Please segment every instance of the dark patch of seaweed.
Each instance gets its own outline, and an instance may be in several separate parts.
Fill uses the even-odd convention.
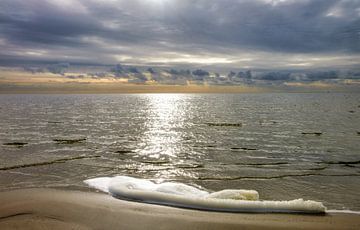
[[[262,180],[275,179],[279,179],[291,177],[297,177],[316,176],[326,176],[330,177],[347,176],[360,176],[359,174],[342,174],[337,175],[329,174],[309,173],[305,173],[303,174],[290,174],[271,176],[253,176],[255,177],[248,176],[240,177],[242,176],[236,177],[200,177],[196,178],[199,180],[206,181],[208,180],[213,181],[221,180],[222,181],[243,180]]]
[[[133,153],[133,151],[131,150],[119,150],[115,151],[115,153],[122,154],[126,154]]]
[[[236,165],[252,166],[261,166],[276,165],[285,165],[290,163],[286,162],[271,162],[269,163],[233,163]]]
[[[349,165],[360,164],[360,160],[356,160],[354,161],[332,161],[322,162],[318,162],[319,164],[324,163],[324,164],[343,165]]]
[[[203,168],[205,167],[201,164],[179,164],[174,166],[177,168],[186,169],[194,169],[199,168]]]
[[[212,126],[225,127],[241,127],[242,125],[242,123],[213,123],[207,122],[209,123],[204,123],[207,124],[208,126]]]
[[[29,144],[25,142],[9,142],[7,143],[3,143],[3,145],[8,146],[12,146],[20,148],[23,147],[23,146]]]
[[[233,147],[229,149],[234,150],[240,150],[251,151],[258,150],[256,148],[252,148],[242,147]]]
[[[312,135],[321,136],[322,134],[322,132],[302,132],[303,135]]]
[[[167,164],[171,162],[167,160],[144,160],[140,162],[142,163],[151,164],[158,165]]]
[[[57,142],[59,144],[70,144],[81,143],[87,140],[85,139],[87,138],[80,138],[76,139],[53,139],[53,141]]]
[[[60,163],[65,163],[68,161],[70,161],[82,159],[89,159],[102,157],[99,155],[93,155],[91,156],[77,156],[65,158],[58,159],[50,161],[40,162],[25,164],[9,166],[4,167],[0,167],[0,171],[4,171],[14,169],[31,167],[38,166],[48,165]]]
[[[325,170],[325,169],[329,167],[328,166],[322,166],[324,167],[320,167],[310,168],[306,170],[318,171]]]

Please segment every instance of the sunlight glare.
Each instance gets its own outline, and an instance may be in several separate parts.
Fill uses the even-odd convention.
[[[144,135],[144,143],[146,143],[146,147],[142,150],[141,154],[151,158],[154,158],[162,160],[161,157],[176,157],[178,151],[181,145],[181,133],[179,130],[183,125],[185,117],[183,116],[186,111],[184,104],[184,100],[185,95],[175,94],[150,94],[145,96],[147,96],[150,104],[149,119],[147,124],[148,130]]]

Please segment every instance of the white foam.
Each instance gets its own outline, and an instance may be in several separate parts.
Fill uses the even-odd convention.
[[[345,210],[328,210],[325,212],[330,213],[340,213],[351,214],[355,214],[360,215],[360,211]]]
[[[251,200],[256,201],[254,200],[259,200],[259,195],[257,191],[253,190],[243,190],[225,189],[227,190],[223,190],[216,192],[214,192],[206,196],[208,198],[226,199],[239,200]]]
[[[123,176],[117,176],[115,177],[103,177],[90,179],[84,181],[89,186],[111,194],[112,196],[124,199],[140,201],[148,203],[168,205],[173,206],[206,210],[237,212],[273,212],[290,213],[294,212],[303,213],[324,213],[326,209],[321,202],[299,199],[288,201],[263,201],[259,200],[259,195],[257,191],[251,190],[224,190],[212,193],[185,184],[169,182],[157,184],[149,180]]]
[[[89,186],[97,189],[108,193],[109,192],[109,188],[110,182],[112,179],[111,177],[98,177],[100,178],[96,178],[85,180],[84,182],[89,185]]]

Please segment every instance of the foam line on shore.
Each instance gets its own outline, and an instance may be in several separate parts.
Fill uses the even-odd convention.
[[[330,213],[338,213],[351,214],[355,214],[360,215],[360,211],[345,210],[328,210],[325,212]]]
[[[104,177],[89,179],[84,181],[89,186],[111,194],[114,197],[122,199],[139,201],[147,203],[159,204],[180,207],[205,210],[232,212],[246,212],[265,213],[269,212],[286,213],[325,213],[326,208],[322,203],[310,200],[297,199],[288,201],[259,200],[259,195],[257,191],[251,190],[241,190],[227,189],[212,193],[186,184],[169,182],[157,184],[149,180],[123,176],[118,176],[114,177]]]

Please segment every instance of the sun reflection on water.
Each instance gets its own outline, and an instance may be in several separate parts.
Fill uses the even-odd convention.
[[[139,150],[138,154],[148,159],[153,159],[160,162],[165,162],[177,157],[182,150],[183,134],[182,130],[184,127],[184,122],[188,115],[187,96],[179,94],[149,94],[144,96],[146,96],[149,104],[148,111],[148,120],[145,125],[147,129],[143,135],[142,146]]]

